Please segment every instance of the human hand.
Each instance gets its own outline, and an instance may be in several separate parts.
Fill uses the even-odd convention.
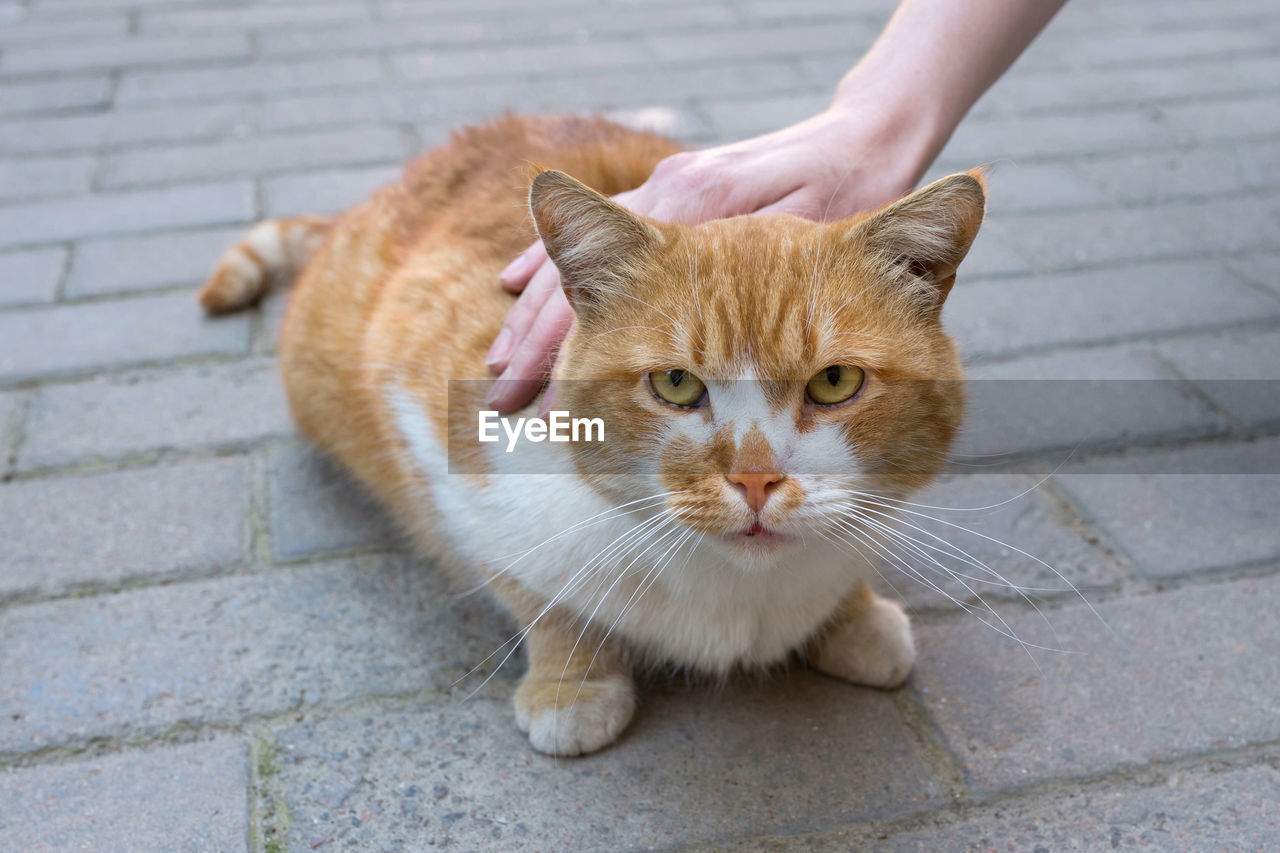
[[[792,214],[815,220],[837,219],[882,206],[911,190],[933,157],[923,133],[909,122],[889,121],[883,112],[846,102],[783,130],[724,146],[673,155],[660,162],[649,179],[638,188],[615,196],[614,200],[638,214],[659,220],[692,224],[742,214]],[[502,271],[499,278],[503,288],[520,294],[486,360],[491,369],[501,374],[490,395],[488,403],[504,413],[521,407],[534,397],[544,380],[549,363],[573,325],[574,315],[560,285],[559,274],[538,241]],[[552,392],[541,403],[544,411],[550,408]]]

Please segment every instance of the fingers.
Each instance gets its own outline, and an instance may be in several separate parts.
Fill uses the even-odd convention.
[[[825,218],[821,215],[824,211],[819,206],[816,193],[807,187],[803,187],[780,199],[759,209],[754,211],[754,215],[790,214],[813,220],[820,220]]]
[[[574,314],[562,290],[558,286],[545,302],[522,341],[516,345],[506,369],[495,383],[485,401],[501,412],[509,412],[521,408],[533,399],[545,379],[552,361],[552,354],[557,352],[574,322]]]
[[[523,341],[550,297],[560,291],[558,269],[547,259],[531,277],[525,289],[507,315],[503,327],[486,357],[486,363],[495,374],[504,371],[507,367],[513,352]]]
[[[499,280],[502,286],[510,292],[519,293],[525,288],[532,277],[547,262],[548,257],[541,241],[536,241],[499,273]]]

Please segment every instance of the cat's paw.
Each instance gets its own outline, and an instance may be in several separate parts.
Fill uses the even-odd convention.
[[[540,752],[558,756],[573,756],[594,752],[614,742],[632,719],[636,704],[633,682],[629,675],[617,675],[599,679],[592,679],[581,683],[529,676],[522,681],[515,695],[515,714],[517,726],[528,735],[531,745]]]
[[[834,626],[822,639],[811,657],[812,664],[820,671],[856,684],[882,688],[896,688],[906,680],[915,662],[916,652],[908,617],[899,604],[875,596],[856,616]]]

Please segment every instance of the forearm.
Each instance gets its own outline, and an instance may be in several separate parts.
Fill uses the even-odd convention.
[[[922,174],[978,98],[1004,73],[1061,7],[1066,0],[903,0],[870,50],[840,81],[833,104],[833,110],[876,110],[883,113],[885,122],[897,125],[906,142],[917,150],[911,151]]]

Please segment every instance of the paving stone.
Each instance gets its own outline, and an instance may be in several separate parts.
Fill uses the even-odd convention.
[[[1145,576],[1158,579],[1224,567],[1269,562],[1280,558],[1280,531],[1274,523],[1275,508],[1280,502],[1280,439],[1272,438],[1238,445],[1223,445],[1144,454],[1118,460],[1103,459],[1068,469],[1092,472],[1059,474],[1058,478],[1067,493],[1079,504],[1082,514],[1112,538]]]
[[[290,850],[316,845],[381,849],[454,845],[465,849],[618,851],[655,849],[678,839],[684,843],[738,837],[756,827],[820,827],[851,820],[896,817],[940,804],[939,790],[909,745],[910,740],[889,696],[804,673],[793,673],[764,684],[711,687],[652,686],[643,691],[637,718],[620,743],[594,756],[561,760],[535,753],[515,727],[506,697],[443,702],[409,713],[377,713],[304,723],[278,732],[276,743],[282,766],[277,784],[293,821],[284,839]]]
[[[10,74],[59,71],[115,69],[161,64],[175,64],[204,60],[249,59],[251,46],[243,34],[222,35],[204,34],[198,40],[179,37],[135,37],[123,40],[107,39],[97,42],[49,46],[21,46],[7,49],[0,61],[0,73]]]
[[[1226,260],[1227,266],[1246,280],[1256,283],[1280,296],[1280,251],[1265,252],[1244,253]]]
[[[707,106],[708,115],[724,141],[731,141],[769,132],[805,119],[827,108],[832,100],[829,92],[815,93],[810,94],[777,96],[746,99],[742,101],[723,101]]]
[[[880,585],[914,608],[952,607],[961,602],[984,607],[981,601],[1025,600],[1015,587],[1024,588],[1026,597],[1036,601],[1056,597],[1070,597],[1116,583],[1119,578],[1107,556],[1096,547],[1096,535],[1036,477],[975,473],[953,474],[915,496],[900,510],[898,530],[915,542],[889,536],[882,538],[898,555],[880,561]],[[971,459],[958,462],[960,470],[980,468],[984,461]],[[870,546],[861,542],[853,551],[871,554]],[[886,522],[885,515],[872,515],[874,522]]]
[[[1028,214],[1020,214],[1016,223],[1008,222],[1013,239],[1041,265],[1051,268],[1233,252],[1274,247],[1280,239],[1280,201],[1270,197],[1243,198],[1225,200],[1172,202],[1133,209],[1114,209]]]
[[[439,20],[381,22],[320,29],[305,29],[283,28],[262,33],[259,38],[262,55],[267,57],[314,56],[316,51],[384,50],[411,47],[425,49],[482,43],[501,43],[504,39],[504,21],[487,18],[462,18],[451,20],[444,26]]]
[[[1186,197],[1230,194],[1280,186],[1280,163],[1274,155],[1275,147],[1273,142],[1238,142],[1187,151],[1162,151],[1088,161],[1077,168],[1118,201],[1141,203]]]
[[[58,158],[37,158],[0,162],[0,200],[6,201],[47,196],[70,195],[89,192],[96,161],[90,157],[62,157]]]
[[[310,61],[265,63],[230,68],[220,67],[165,71],[125,72],[114,100],[118,104],[152,103],[166,101],[190,101],[194,99],[240,98],[256,94],[325,90],[383,82],[382,66],[377,58],[356,56]]]
[[[354,89],[313,94],[289,95],[270,99],[264,104],[262,119],[264,129],[273,130],[362,123],[374,124],[448,118],[451,124],[490,118],[506,110],[529,111],[541,106],[563,110],[565,105],[545,102],[530,80],[506,81],[496,80],[478,90],[469,87],[445,89],[438,87],[417,85],[398,87],[382,85],[375,89]]]
[[[1255,0],[1181,0],[1163,7],[1159,16],[1153,15],[1150,8],[1140,4],[1079,4],[1068,7],[1055,23],[1055,30],[1063,26],[1085,31],[1120,28],[1181,28],[1204,23],[1212,24],[1223,23],[1229,20],[1245,24],[1258,23],[1274,18],[1274,10]],[[1180,63],[1165,63],[1162,68],[1178,68]]]
[[[192,184],[146,190],[93,195],[79,198],[14,204],[0,207],[0,246],[55,242],[90,237],[141,232],[166,228],[247,222],[254,217],[251,185],[243,180],[216,183]]]
[[[995,465],[1022,454],[1037,452],[1048,461],[1016,466],[1043,476],[1080,450],[1099,446],[1122,448],[1137,442],[1177,436],[1200,436],[1223,432],[1229,426],[1223,417],[1200,397],[1192,384],[1183,381],[1145,351],[1127,346],[1034,356],[996,364],[976,365],[969,370],[965,421],[953,454],[959,461]]]
[[[310,704],[390,694],[443,691],[506,640],[512,627],[475,596],[455,601],[435,572],[410,560],[398,558],[345,562],[134,590],[118,594],[11,607],[0,618],[0,662],[7,677],[0,686],[0,750],[22,754],[52,744],[131,732],[158,733],[178,723],[230,725],[249,715],[275,715]]]
[[[969,281],[977,278],[1025,275],[1031,272],[1032,266],[1028,258],[1015,248],[1007,236],[1008,231],[997,223],[987,222],[982,228],[964,260],[958,280],[967,288]],[[958,291],[953,290],[949,303]]]
[[[0,253],[0,306],[41,303],[53,301],[66,264],[67,251],[61,247],[35,250]]]
[[[605,117],[627,127],[685,141],[708,139],[715,137],[712,127],[696,113],[689,110],[651,106],[647,107],[615,109],[604,113]]]
[[[1280,578],[1272,577],[1182,589],[1098,605],[1102,622],[1083,606],[1046,613],[1051,629],[1035,614],[1006,614],[1009,625],[1024,641],[1068,649],[1071,655],[1030,650],[1036,664],[1021,645],[970,618],[916,629],[922,653],[912,680],[977,796],[1024,789],[1048,779],[1093,776],[1130,763],[1142,764],[1273,740],[1280,735],[1280,717],[1274,714],[1274,685],[1280,677],[1280,658],[1267,651],[1280,641],[1280,625],[1256,616],[1280,605]]]
[[[819,52],[838,52],[850,57],[857,57],[868,48],[880,29],[867,21],[845,20],[837,28],[829,25],[805,26],[770,26],[764,28],[717,32],[711,40],[702,33],[655,34],[645,37],[645,44],[663,64],[693,63],[758,57],[803,56]]]
[[[10,850],[93,850],[102,853],[127,853],[139,850],[248,850],[250,822],[245,795],[249,782],[247,751],[241,741],[225,738],[208,742],[114,755],[61,765],[43,766],[0,773],[0,847]]]
[[[564,39],[567,34],[575,41],[589,41],[601,36],[629,36],[668,31],[700,32],[707,41],[731,38],[735,34],[720,32],[725,26],[736,30],[740,22],[735,9],[726,2],[705,2],[696,4],[664,4],[660,11],[641,5],[579,5],[567,10],[539,10],[535,13],[511,14],[502,23],[509,39],[543,41]]]
[[[121,152],[104,158],[99,179],[102,186],[112,188],[141,184],[226,177],[337,164],[353,164],[403,160],[409,151],[399,131],[393,128],[358,128],[314,132]]]
[[[270,463],[268,487],[272,551],[275,559],[291,561],[306,557],[366,549],[395,547],[398,538],[394,525],[372,497],[337,464],[309,445],[273,451]]]
[[[1095,207],[1109,202],[1108,196],[1082,176],[1078,168],[1055,164],[998,163],[986,177],[989,208],[1004,212],[1018,210],[1058,209],[1074,207]]]
[[[944,308],[944,323],[968,357],[1016,352],[1059,346],[1097,343],[1190,329],[1225,326],[1280,314],[1280,304],[1241,282],[1220,263],[1201,261],[1150,263],[1091,271],[1037,276],[997,282],[966,282],[964,276],[972,273],[966,258],[959,279]]]
[[[800,850],[820,852],[853,850],[946,853],[982,850],[1088,850],[1142,848],[1206,851],[1255,844],[1265,849],[1280,839],[1280,772],[1270,765],[1220,771],[1175,772],[1157,784],[1140,787],[1073,787],[1054,795],[1006,801],[962,817],[931,816],[899,822],[892,827],[856,827],[815,835],[757,839],[716,848],[731,853]]]
[[[159,143],[247,136],[252,126],[252,108],[249,104],[225,103],[187,107],[141,108],[118,111],[35,117],[0,122],[0,148],[17,153],[42,153],[95,150],[144,143]]]
[[[159,8],[144,11],[140,17],[140,25],[142,33],[159,33],[169,31],[197,32],[202,37],[211,32],[255,31],[261,28],[286,27],[291,29],[338,23],[356,24],[369,20],[370,10],[365,4],[351,0],[336,2],[330,1],[321,3],[293,3],[255,7],[197,8]]]
[[[105,74],[91,75],[44,80],[0,83],[0,115],[50,111],[66,109],[99,107],[105,104],[110,87],[110,78]]]
[[[1274,49],[1274,40],[1265,28],[1234,26],[1219,26],[1214,22],[1207,22],[1202,26],[1188,29],[1134,32],[1093,32],[1086,38],[1037,40],[1019,62],[1019,69],[1052,68],[1111,68],[1129,65],[1158,65],[1166,67],[1181,61],[1197,60],[1208,57],[1232,57],[1272,53]]]
[[[667,105],[698,99],[711,109],[733,98],[761,98],[775,94],[826,95],[830,99],[830,89],[821,90],[807,82],[795,61],[787,59],[762,58],[756,61],[728,62],[702,66],[652,69],[641,75],[627,69],[602,69],[589,75],[556,75],[553,70],[536,84],[546,99],[548,109],[562,110],[567,107],[601,109],[636,104]],[[707,99],[708,92],[717,93],[714,99]]]
[[[562,73],[623,66],[642,67],[651,61],[647,52],[638,46],[627,41],[610,41],[601,40],[583,44],[561,45],[525,45],[457,51],[409,52],[392,55],[389,61],[400,78],[411,81],[493,77],[526,73],[531,69],[554,65]]]
[[[102,378],[79,383],[46,386],[36,391],[28,409],[26,436],[18,461],[20,470],[94,460],[113,459],[134,454],[175,449],[235,446],[266,437],[288,435],[294,431],[275,364],[252,361],[126,376]],[[85,422],[94,424],[91,430],[84,429]]]
[[[87,476],[15,481],[0,485],[0,566],[0,597],[56,593],[74,584],[116,582],[130,578],[176,575],[237,563],[247,558],[249,534],[247,483],[244,462],[235,458]]]
[[[20,380],[33,377],[73,374],[115,366],[127,366],[181,357],[245,353],[248,343],[248,319],[242,315],[212,319],[204,317],[188,291],[116,301],[88,303],[0,313],[0,336],[7,344],[0,352],[0,379]]]
[[[1237,57],[1214,61],[1132,68],[1115,68],[1079,71],[1069,74],[1053,72],[1008,75],[994,86],[980,104],[977,111],[991,110],[1000,113],[1029,113],[1153,103],[1185,101],[1190,98],[1210,98],[1271,90],[1280,68],[1280,59],[1272,57]]]
[[[1280,118],[1275,115],[1280,109],[1280,97],[1272,94],[1179,105],[1166,107],[1164,113],[1170,125],[1181,128],[1201,141],[1254,138],[1273,135],[1280,131]]]
[[[120,39],[128,35],[128,17],[123,11],[105,16],[79,19],[69,18],[50,20],[26,20],[0,30],[0,44],[13,45],[40,42],[64,42],[97,39]]]
[[[1186,139],[1189,134],[1179,132],[1159,119],[1139,109],[1116,108],[1106,114],[1087,121],[1073,115],[1008,116],[965,120],[959,127],[938,158],[945,169],[963,169],[982,164],[1011,160],[1015,162],[1167,146]]]
[[[870,0],[852,8],[838,0],[751,0],[740,5],[747,20],[763,23],[782,21],[790,22],[810,18],[833,19],[843,21],[851,16],[866,17],[883,21],[897,6],[890,0]]]
[[[81,242],[75,247],[65,295],[72,297],[118,293],[179,285],[195,285],[203,282],[214,268],[221,254],[245,235],[248,224],[225,228],[215,228],[111,238]]]
[[[1195,381],[1198,387],[1219,406],[1248,426],[1257,426],[1280,421],[1280,368],[1280,331],[1253,333],[1243,332],[1165,342],[1156,345],[1156,352],[1171,363],[1176,370]]]
[[[301,213],[323,213],[340,212],[368,198],[373,191],[399,179],[404,166],[396,164],[278,176],[263,182],[265,212],[267,216],[283,216]]]

